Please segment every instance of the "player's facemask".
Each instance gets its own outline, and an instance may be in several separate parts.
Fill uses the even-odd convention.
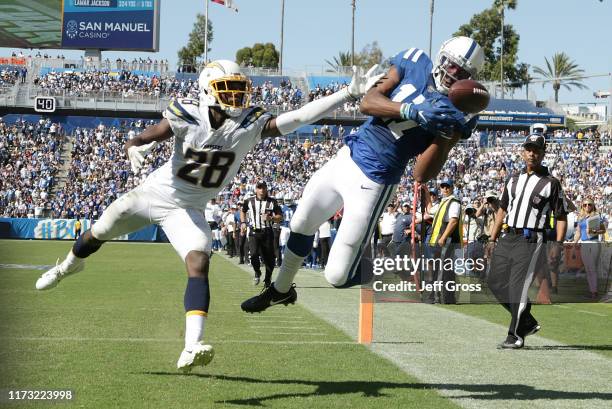
[[[456,81],[466,79],[471,79],[472,74],[462,67],[462,65],[458,62],[453,60],[451,56],[443,55],[441,58],[440,65],[436,68],[437,74],[439,78],[438,82],[448,89],[453,85]]]
[[[250,102],[252,90],[251,83],[246,77],[239,75],[232,75],[209,81],[209,89],[219,105],[230,117],[239,116],[242,110],[250,106]]]

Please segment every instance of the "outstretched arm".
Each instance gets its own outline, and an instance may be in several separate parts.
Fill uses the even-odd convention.
[[[366,115],[387,118],[401,119],[401,102],[392,101],[389,97],[391,93],[397,86],[401,80],[396,68],[393,65],[386,74],[381,79],[376,82],[372,88],[368,91],[364,97],[359,110]]]
[[[173,135],[170,125],[167,119],[164,118],[157,124],[147,127],[143,132],[131,139],[126,142],[125,146],[126,152],[132,147],[136,147],[146,145],[153,142],[160,142],[168,139],[172,137]]]
[[[168,120],[164,118],[157,124],[147,127],[142,133],[127,141],[125,145],[125,149],[131,164],[132,169],[135,174],[141,167],[144,162],[144,156],[154,147],[156,143],[166,140],[172,137],[173,133]]]
[[[353,76],[349,86],[331,95],[311,102],[296,110],[284,113],[275,118],[270,119],[264,127],[262,133],[262,137],[272,137],[289,134],[302,126],[313,123],[320,119],[349,100],[356,100],[364,94],[374,83],[380,76],[374,76],[373,72],[378,67],[375,65],[364,75],[359,72],[356,67],[353,67]]]

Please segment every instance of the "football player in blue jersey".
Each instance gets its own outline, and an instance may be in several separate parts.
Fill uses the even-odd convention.
[[[447,95],[452,84],[458,80],[474,78],[484,62],[484,50],[473,40],[466,37],[454,37],[443,43],[434,64],[422,49],[412,48],[401,52],[393,58],[391,68],[365,96],[359,109],[369,117],[356,133],[345,137],[345,145],[334,158],[316,172],[306,186],[290,225],[291,231],[285,251],[281,268],[274,284],[260,294],[243,302],[241,308],[247,312],[260,312],[272,305],[293,303],[298,297],[292,283],[305,256],[310,253],[314,235],[320,225],[339,209],[344,207],[343,221],[336,235],[325,270],[325,276],[329,283],[337,287],[347,287],[360,284],[362,280],[360,268],[361,251],[371,236],[374,227],[382,211],[393,195],[409,160],[418,156],[413,172],[415,179],[423,183],[435,177],[441,169],[451,149],[460,138],[469,138],[476,122],[476,117],[466,116],[452,105]]]

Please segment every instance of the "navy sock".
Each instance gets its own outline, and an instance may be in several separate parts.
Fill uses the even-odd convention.
[[[94,239],[90,232],[88,235],[84,233],[80,235],[76,241],[73,246],[72,251],[75,256],[79,258],[85,258],[89,256],[99,250],[103,243],[101,241]],[[84,238],[86,235],[92,239],[87,241],[86,242]]]
[[[305,235],[291,231],[286,247],[298,256],[302,257],[306,257],[311,251],[313,245],[314,235]]]
[[[184,306],[186,312],[193,311],[201,311],[207,314],[208,312],[210,301],[210,294],[208,278],[200,277],[189,277],[188,280],[184,298]]]

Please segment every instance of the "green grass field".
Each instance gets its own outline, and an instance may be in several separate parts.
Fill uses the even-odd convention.
[[[415,376],[383,350],[383,356],[376,350],[395,343],[378,333],[377,344],[370,349],[355,343],[354,339],[302,305],[275,308],[263,314],[249,315],[240,312],[239,303],[255,292],[248,273],[218,255],[213,257],[211,276],[212,301],[205,339],[216,348],[216,356],[211,365],[187,375],[177,373],[175,366],[183,341],[184,313],[182,303],[185,275],[182,263],[169,245],[109,243],[89,260],[85,271],[65,280],[55,289],[45,292],[34,291],[34,283],[43,270],[36,266],[52,264],[69,250],[70,242],[0,241],[0,305],[1,309],[0,390],[15,389],[73,389],[76,400],[58,407],[109,408],[265,407],[284,408],[412,408],[499,407],[477,397],[449,399],[444,390],[451,388],[448,382],[438,387],[435,381],[424,382],[425,375],[434,379],[443,378],[448,369],[433,366],[428,373]],[[564,343],[551,354],[563,354],[564,348],[580,353],[594,352],[605,359],[612,358],[612,305],[581,304],[536,307],[536,316],[545,324],[545,337]],[[448,310],[470,319],[482,318],[491,323],[508,324],[504,310],[495,305],[463,305],[430,309],[442,313]],[[312,285],[299,290],[304,301],[317,297],[329,299],[331,290],[341,298],[356,294],[349,291],[332,290]],[[415,328],[407,330],[404,345],[427,338]],[[6,407],[48,407],[48,403],[18,405],[11,403]],[[596,398],[612,404],[612,392]],[[499,399],[522,399],[505,391]],[[466,393],[475,387],[452,384]],[[588,399],[575,392],[571,399]],[[533,397],[548,400],[555,394]],[[318,274],[312,274],[310,280],[319,280]],[[542,376],[551,376],[544,366]]]
[[[175,364],[182,347],[184,316],[182,302],[185,280],[182,264],[170,246],[162,245],[110,243],[92,257],[85,271],[64,281],[56,288],[47,292],[36,292],[33,284],[42,271],[23,269],[2,269],[0,273],[2,357],[1,389],[74,389],[76,397],[73,407],[102,408],[141,408],[232,407],[259,406],[285,408],[330,408],[363,407],[367,396],[367,406],[450,408],[456,406],[433,391],[421,387],[416,379],[405,374],[394,365],[355,343],[347,336],[299,306],[278,309],[267,315],[250,316],[240,312],[239,303],[254,292],[249,276],[220,257],[214,257],[211,277],[212,305],[205,338],[216,347],[216,356],[211,365],[186,376],[176,372]],[[70,243],[51,242],[1,241],[0,252],[4,264],[51,264],[70,249]]]

